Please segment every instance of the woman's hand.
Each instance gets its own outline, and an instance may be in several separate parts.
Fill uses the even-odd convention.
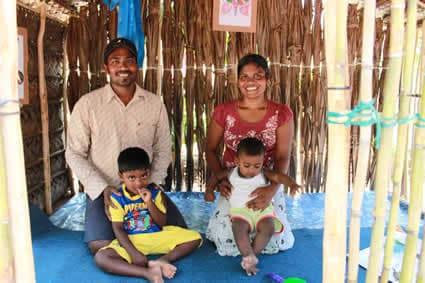
[[[254,198],[247,202],[247,207],[254,210],[260,210],[264,209],[271,203],[272,199],[276,192],[279,186],[279,185],[274,184],[270,184],[270,185],[263,187],[256,188],[249,196]]]
[[[218,185],[218,189],[220,193],[220,195],[227,199],[229,199],[232,193],[233,188],[228,179],[227,178],[222,180],[221,180]]]
[[[221,171],[220,171],[216,174],[211,176],[208,180],[206,186],[206,191],[204,197],[205,201],[210,201],[211,202],[215,201],[215,196],[214,191],[217,186],[218,190],[222,196],[228,199],[230,197],[232,189],[233,189],[228,180],[229,171],[227,170],[223,170]]]
[[[289,189],[289,193],[291,197],[294,197],[296,193],[303,191],[301,189],[302,187],[295,182],[291,182],[288,186]]]

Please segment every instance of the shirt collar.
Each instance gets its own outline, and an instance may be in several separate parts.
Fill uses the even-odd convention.
[[[118,97],[112,88],[109,82],[106,86],[105,84],[105,101],[106,103],[110,103],[114,98],[119,99]],[[146,90],[142,89],[139,85],[136,84],[135,97],[138,99],[142,98],[143,100],[146,96]]]

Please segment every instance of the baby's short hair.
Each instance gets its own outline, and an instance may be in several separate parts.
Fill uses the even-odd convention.
[[[126,172],[126,171],[150,169],[151,165],[150,162],[149,157],[146,151],[141,148],[137,147],[132,147],[124,149],[119,155],[118,160],[118,168],[120,173]]]
[[[261,155],[265,153],[265,147],[262,141],[254,137],[249,137],[242,139],[239,143],[237,147],[237,155],[239,155],[243,153],[250,156],[254,156]]]

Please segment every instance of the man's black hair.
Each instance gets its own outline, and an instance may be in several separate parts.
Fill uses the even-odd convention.
[[[104,64],[107,65],[108,63],[108,58],[111,53],[117,49],[122,48],[124,48],[128,50],[133,57],[137,59],[137,49],[133,42],[131,40],[124,38],[115,38],[109,42],[104,51]]]
[[[239,143],[237,147],[237,153],[239,156],[242,152],[243,153],[249,156],[256,156],[261,155],[265,153],[265,147],[262,141],[256,138],[252,137],[248,137],[243,139],[239,142]]]
[[[124,150],[119,154],[118,161],[118,167],[120,174],[127,171],[138,170],[150,169],[151,165],[149,159],[149,157],[145,150],[137,147],[131,147]]]
[[[247,54],[239,60],[237,68],[237,74],[239,78],[239,76],[241,71],[244,66],[253,63],[257,65],[264,70],[265,73],[267,78],[269,77],[270,73],[270,72],[267,61],[263,56],[256,54]]]

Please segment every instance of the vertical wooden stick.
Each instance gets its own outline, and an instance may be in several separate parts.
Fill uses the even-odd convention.
[[[2,152],[5,158],[5,165],[2,170],[6,169],[6,176],[0,178],[0,180],[6,180],[6,184],[1,184],[0,191],[7,191],[7,203],[11,204],[8,210],[9,218],[0,224],[1,227],[8,221],[10,240],[12,238],[10,247],[13,251],[13,264],[15,272],[15,279],[13,282],[26,282],[30,283],[35,282],[35,277],[32,248],[27,193],[27,187],[25,173],[23,143],[21,124],[19,112],[17,76],[18,70],[18,56],[16,0],[11,0],[7,1],[0,1],[0,63],[0,83],[2,90],[0,93],[0,100],[4,101],[3,105],[0,110],[0,135],[7,138],[3,140]],[[10,263],[11,257],[8,257],[9,266],[4,275],[5,270],[1,270],[0,279],[7,278],[7,272],[12,272]],[[3,257],[11,252],[1,248],[1,256]],[[0,199],[4,201],[3,194]],[[4,282],[11,282],[7,280]]]
[[[356,173],[354,181],[354,186],[351,213],[350,230],[349,257],[348,282],[353,283],[357,282],[358,264],[360,240],[360,226],[362,203],[363,194],[366,183],[367,173],[369,162],[370,143],[371,131],[370,127],[360,127],[360,133],[358,155]],[[369,0],[365,2],[364,11],[363,29],[362,52],[362,63],[360,89],[360,100],[367,102],[372,99],[372,79],[373,53],[374,49],[373,45],[375,40],[375,18],[376,0]]]
[[[159,96],[161,96],[162,86],[161,80],[162,76],[162,65],[161,67],[162,62],[161,57],[162,59],[162,43],[161,39],[162,29],[162,20],[163,22],[162,16],[163,18],[162,11],[163,9],[160,8],[160,11],[158,17],[159,17],[158,22],[159,20],[158,36],[157,41],[158,39],[157,62],[157,87],[156,94]]]
[[[37,40],[38,65],[39,77],[39,87],[40,107],[41,115],[42,137],[43,162],[44,170],[44,188],[45,210],[48,215],[52,214],[53,210],[52,208],[51,189],[51,181],[50,158],[49,126],[48,103],[46,82],[45,78],[44,61],[44,51],[43,42],[45,29],[46,15],[46,5],[43,1],[40,5],[40,27]]]
[[[335,283],[344,282],[345,278],[346,246],[346,239],[348,175],[348,165],[349,129],[342,125],[329,124],[328,131],[328,170],[325,203],[325,218],[323,248],[323,277],[322,282],[327,283]],[[325,40],[327,75],[328,75],[328,111],[341,112],[347,111],[349,100],[349,90],[347,90],[348,77],[347,56],[347,18],[348,4],[346,0],[327,0],[325,6]]]

